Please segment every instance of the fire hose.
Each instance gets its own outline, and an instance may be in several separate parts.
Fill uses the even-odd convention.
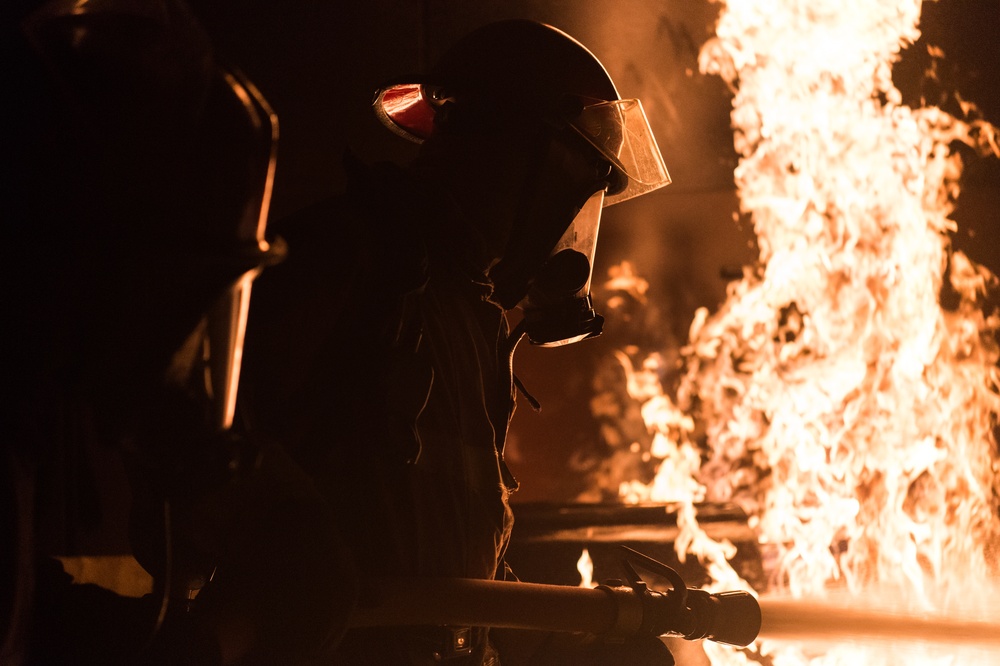
[[[379,579],[365,583],[365,602],[357,608],[351,622],[354,627],[424,625],[491,627],[563,632],[583,632],[600,635],[612,640],[636,636],[679,636],[689,640],[705,639],[737,646],[747,646],[756,639],[761,627],[761,610],[756,598],[742,590],[714,594],[687,587],[678,573],[660,562],[622,546],[628,557],[641,567],[665,576],[673,587],[665,592],[649,589],[627,558],[622,563],[628,581],[612,581],[594,588],[524,582],[453,578],[419,578]]]

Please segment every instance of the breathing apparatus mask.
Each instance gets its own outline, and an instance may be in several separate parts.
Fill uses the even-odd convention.
[[[594,311],[590,293],[595,252],[603,208],[666,185],[670,180],[639,100],[633,99],[597,103],[585,106],[568,121],[568,128],[599,153],[597,190],[587,197],[531,282],[527,293],[519,305],[524,314],[524,330],[531,344],[550,347],[574,343],[600,335],[605,319]]]

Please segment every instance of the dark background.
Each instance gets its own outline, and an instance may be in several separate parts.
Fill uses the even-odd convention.
[[[731,175],[736,162],[729,125],[730,94],[721,80],[698,74],[697,50],[713,33],[719,6],[708,0],[518,0],[504,1],[432,0],[344,2],[313,0],[226,0],[191,4],[211,35],[221,57],[236,64],[257,85],[279,116],[281,133],[272,220],[336,192],[342,185],[341,157],[348,147],[366,160],[408,161],[416,149],[380,127],[369,108],[373,90],[382,82],[426,67],[456,39],[482,24],[502,18],[533,18],[559,27],[583,42],[603,61],[624,97],[641,97],[674,182],[665,189],[605,211],[594,277],[603,278],[609,268],[627,258],[650,284],[650,303],[642,317],[644,332],[634,322],[609,319],[602,338],[560,349],[519,348],[514,370],[544,407],[534,414],[522,400],[511,431],[508,459],[522,486],[517,499],[562,501],[575,498],[586,484],[570,463],[581,450],[596,450],[599,433],[590,409],[594,370],[634,334],[669,351],[682,342],[696,307],[714,307],[723,300],[726,277],[757,258],[752,231],[740,217]],[[918,104],[921,95],[936,103],[939,90],[953,88],[978,106],[987,120],[1000,125],[1000,0],[942,0],[924,3],[921,40],[905,52],[893,73],[907,103]],[[960,227],[953,243],[997,273],[1000,266],[997,226],[1000,203],[1000,159],[969,161],[955,217]],[[940,46],[946,58],[938,64],[939,87],[921,81],[930,62],[926,45]]]

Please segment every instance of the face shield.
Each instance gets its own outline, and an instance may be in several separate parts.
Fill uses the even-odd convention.
[[[216,258],[214,262],[232,266],[239,276],[223,291],[178,353],[168,374],[168,383],[186,387],[207,407],[210,426],[219,433],[228,430],[233,423],[241,368],[245,334],[249,311],[252,284],[263,269],[280,261],[285,253],[285,244],[278,238],[273,244],[264,239],[275,172],[278,131],[277,118],[265,100],[252,84],[229,73],[223,73],[226,86],[240,103],[255,135],[253,174],[235,231],[235,244],[227,252],[229,256]]]
[[[257,89],[249,82],[225,73],[226,82],[243,105],[259,139],[261,157],[258,186],[254,188],[244,208],[241,222],[237,230],[238,242],[248,250],[254,265],[232,284],[207,315],[207,339],[209,367],[208,394],[212,402],[212,423],[218,430],[228,430],[233,422],[241,367],[244,340],[249,310],[252,283],[264,267],[277,262],[284,256],[284,243],[269,244],[265,239],[265,235],[276,165],[278,132],[277,116]]]
[[[203,343],[203,356],[205,375],[205,393],[211,404],[211,425],[218,431],[228,430],[233,424],[242,359],[244,340],[250,304],[251,286],[261,268],[256,268],[243,275],[225,291],[206,316]],[[266,253],[270,248],[265,241],[260,249]]]
[[[611,163],[616,170],[628,180],[618,189],[609,191],[603,205],[608,206],[652,191],[668,185],[671,181],[641,103],[637,98],[612,101],[604,101],[586,106],[569,124],[572,129]]]

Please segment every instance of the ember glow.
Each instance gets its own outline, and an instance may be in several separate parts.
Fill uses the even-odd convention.
[[[734,175],[743,211],[752,219],[760,250],[759,263],[728,288],[727,301],[714,313],[698,312],[684,353],[686,375],[671,397],[650,389],[657,376],[656,359],[622,360],[655,440],[652,455],[662,460],[654,483],[623,485],[623,497],[678,502],[682,533],[676,544],[679,557],[696,556],[707,566],[717,589],[747,588],[728,565],[733,545],[713,541],[697,526],[694,501],[736,501],[745,508],[758,535],[769,578],[759,652],[780,664],[954,663],[955,653],[881,651],[840,642],[807,648],[767,643],[767,597],[845,601],[855,608],[890,608],[929,617],[967,617],[1000,623],[994,601],[1000,561],[1000,462],[993,430],[1000,410],[996,314],[983,311],[984,296],[998,279],[950,247],[951,214],[962,166],[953,141],[996,154],[997,129],[972,118],[955,118],[936,108],[906,108],[890,76],[901,49],[919,37],[920,0],[727,0],[714,37],[702,50],[701,71],[723,77],[734,92],[732,119],[740,162]],[[706,643],[714,663],[741,663],[757,654],[726,652]],[[695,440],[695,419],[703,425],[705,442]],[[941,293],[951,294],[951,306],[942,308]]]

